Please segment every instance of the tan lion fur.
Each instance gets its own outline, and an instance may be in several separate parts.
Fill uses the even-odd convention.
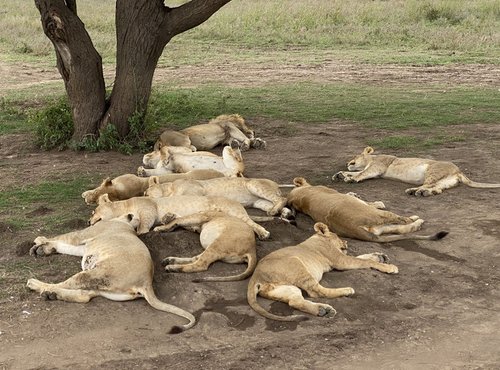
[[[160,301],[156,296],[153,289],[153,263],[148,248],[136,235],[134,228],[140,222],[130,214],[126,214],[119,219],[101,222],[85,229],[60,235],[54,238],[38,237],[34,240],[35,244],[30,251],[31,255],[42,256],[58,253],[73,255],[82,257],[82,271],[62,282],[57,284],[45,283],[35,279],[29,279],[26,286],[38,292],[47,299],[56,299],[71,302],[85,303],[95,297],[100,296],[117,301],[133,300],[137,298],[144,297],[150,305],[156,309],[175,314],[188,319],[189,323],[179,328],[185,330],[195,325],[195,319],[192,314],[175,306]]]
[[[175,134],[174,131],[168,130],[163,133],[155,144],[155,150],[165,146],[173,146],[171,145],[190,147],[194,147],[198,150],[210,150],[219,145],[229,145],[235,140],[239,142],[243,151],[247,150],[251,147],[260,148],[265,148],[266,142],[258,138],[254,138],[254,131],[249,128],[242,117],[236,113],[229,115],[221,115],[204,124],[195,125],[182,130]]]
[[[234,148],[230,146],[225,146],[221,156],[208,152],[202,151],[192,152],[188,150],[179,150],[179,147],[164,147],[160,149],[159,160],[153,169],[147,169],[141,166],[137,169],[140,176],[151,176],[172,173],[183,173],[191,171],[194,169],[210,169],[218,171],[224,174],[224,176],[242,176],[245,168],[240,149],[234,144]],[[156,161],[151,161],[147,163],[153,164]]]
[[[241,220],[251,227],[260,239],[265,239],[269,237],[269,232],[250,218],[242,205],[235,201],[220,197],[190,196],[177,196],[162,198],[140,197],[135,197],[127,200],[111,202],[106,194],[99,198],[97,207],[90,218],[90,224],[92,225],[102,220],[107,220],[118,217],[125,214],[132,214],[139,219],[139,225],[137,229],[137,234],[142,234],[146,233],[154,226],[160,224],[163,218],[168,212],[178,217],[185,216],[200,212],[209,211],[217,211],[224,212]]]
[[[242,280],[251,275],[257,263],[255,235],[253,229],[243,221],[239,219],[220,212],[201,212],[177,218],[172,214],[167,214],[163,220],[166,225],[156,227],[153,231],[170,231],[179,226],[200,233],[200,242],[205,251],[191,258],[167,257],[162,262],[168,272],[193,272],[206,271],[213,262],[221,260],[228,263],[247,263],[247,269],[240,275],[220,277],[204,277],[195,281],[229,281]]]
[[[168,196],[179,195],[222,196],[236,201],[246,207],[251,207],[263,210],[269,215],[275,215],[281,212],[287,201],[285,197],[283,197],[278,184],[273,181],[266,179],[260,179],[233,177],[224,177],[215,179],[201,180],[178,180],[170,183],[160,184],[152,184],[145,192],[145,196],[150,196],[155,198]]]
[[[346,182],[359,182],[373,178],[384,178],[422,186],[406,189],[406,193],[410,195],[415,195],[428,196],[440,194],[444,190],[457,186],[462,183],[470,187],[479,188],[500,188],[500,184],[478,183],[467,178],[456,165],[451,162],[417,158],[400,158],[390,155],[373,155],[374,149],[371,147],[366,147],[361,154],[349,161],[347,165],[349,171],[342,171],[338,172],[332,176],[332,180],[342,180]]]
[[[448,232],[441,232],[431,235],[409,235],[409,233],[419,230],[424,221],[417,216],[406,217],[387,211],[379,209],[351,195],[340,193],[333,189],[323,186],[312,186],[303,178],[299,177],[294,179],[294,183],[297,187],[291,190],[288,196],[288,205],[308,215],[316,222],[323,222],[334,232],[340,236],[375,242],[388,242],[407,239],[434,240],[442,239]]]
[[[121,175],[113,179],[109,178],[104,179],[101,184],[97,188],[83,192],[82,196],[87,204],[96,203],[99,197],[104,194],[108,194],[110,201],[123,200],[138,196],[142,196],[149,187],[158,184],[183,179],[202,180],[225,176],[221,173],[210,169],[199,169],[190,171],[185,173],[173,174],[167,174],[145,178],[130,174]]]
[[[251,307],[257,312],[267,318],[282,321],[298,321],[308,318],[303,315],[280,316],[270,313],[257,303],[257,295],[273,300],[284,302],[293,308],[315,316],[335,315],[336,311],[333,307],[327,304],[317,303],[304,299],[301,289],[313,298],[334,298],[353,295],[355,290],[350,287],[342,288],[325,288],[320,284],[323,274],[333,269],[340,270],[346,270],[370,268],[383,272],[393,274],[398,273],[398,268],[394,265],[384,263],[388,258],[381,253],[373,253],[354,257],[346,255],[344,251],[347,247],[347,243],[331,232],[325,224],[317,222],[314,226],[315,234],[303,242],[297,245],[276,250],[260,260],[249,282],[247,292],[247,299]]]

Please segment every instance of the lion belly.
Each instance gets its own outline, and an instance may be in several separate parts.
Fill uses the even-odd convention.
[[[195,169],[212,169],[224,173],[227,169],[224,164],[221,158],[217,157],[177,157],[176,155],[174,162],[175,172],[188,172]]]
[[[419,185],[423,184],[425,177],[426,172],[429,166],[429,163],[422,163],[410,166],[404,163],[399,164],[394,164],[389,166],[383,176],[383,178],[401,181],[412,184]]]

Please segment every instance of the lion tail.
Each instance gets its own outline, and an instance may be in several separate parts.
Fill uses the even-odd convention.
[[[375,235],[371,233],[367,232],[365,240],[375,242],[390,242],[402,240],[435,240],[433,241],[439,240],[445,237],[449,233],[446,231],[441,231],[434,234],[428,235],[416,235],[408,234],[386,235]]]
[[[258,293],[261,285],[257,282],[255,277],[252,277],[249,282],[247,293],[247,300],[252,309],[258,313],[266,318],[278,321],[285,321],[289,322],[294,321],[303,321],[308,319],[308,317],[303,315],[278,316],[269,312],[259,305],[257,298]]]
[[[139,291],[151,306],[156,309],[159,310],[177,315],[189,320],[189,323],[181,326],[174,326],[169,333],[174,334],[179,333],[186,330],[190,328],[195,324],[196,320],[194,316],[190,313],[180,308],[173,305],[168,304],[159,300],[155,294],[152,286],[150,286]]]
[[[257,262],[256,252],[252,252],[254,253],[249,253],[245,255],[247,262],[247,267],[245,271],[240,274],[236,275],[219,277],[207,277],[199,278],[192,281],[194,282],[204,282],[211,281],[222,282],[235,281],[244,280],[252,274],[255,269]]]
[[[463,174],[459,172],[458,176],[461,182],[466,185],[470,187],[477,188],[500,188],[500,184],[488,183],[484,183],[476,182],[471,180]]]

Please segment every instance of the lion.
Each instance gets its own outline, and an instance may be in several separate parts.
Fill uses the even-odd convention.
[[[462,183],[470,187],[477,188],[500,188],[500,184],[482,183],[475,182],[466,177],[455,164],[445,161],[437,161],[428,159],[414,158],[400,158],[390,155],[371,155],[375,150],[371,147],[366,147],[361,154],[348,162],[347,166],[349,171],[342,171],[338,172],[332,176],[332,180],[342,180],[346,182],[359,182],[373,178],[384,178],[422,186],[405,189],[408,195],[423,196],[428,196],[441,194],[443,190],[455,187]]]
[[[101,185],[94,189],[83,192],[82,196],[87,204],[96,203],[98,198],[104,194],[108,194],[110,200],[112,201],[129,199],[130,198],[143,195],[145,190],[156,184],[175,181],[181,179],[187,179],[202,180],[225,176],[218,171],[207,169],[197,169],[185,173],[175,174],[167,174],[145,178],[130,174],[121,175],[113,179],[108,177],[102,181]]]
[[[220,277],[206,277],[194,280],[198,282],[203,281],[235,281],[245,279],[251,275],[257,263],[255,234],[253,229],[240,219],[221,212],[201,212],[178,218],[167,212],[162,221],[165,225],[155,227],[153,231],[170,231],[179,226],[200,233],[200,242],[205,251],[191,258],[167,257],[162,262],[167,272],[195,272],[206,271],[213,262],[221,260],[228,263],[247,263],[247,269],[239,275]]]
[[[309,314],[322,317],[335,315],[336,311],[331,305],[320,303],[315,303],[305,299],[302,294],[302,289],[311,297],[334,298],[353,295],[355,290],[351,287],[339,288],[324,288],[320,283],[323,274],[334,269],[342,271],[346,270],[370,268],[390,274],[398,274],[398,267],[387,263],[387,256],[381,253],[374,253],[366,254],[355,257],[346,255],[347,243],[342,240],[323,223],[316,223],[314,226],[315,234],[298,245],[282,248],[272,252],[259,261],[252,276],[249,281],[247,292],[247,299],[250,306],[258,313],[267,318],[280,321],[301,321],[308,318],[304,315],[279,316],[269,312],[257,303],[257,295],[273,300],[284,302],[293,308]]]
[[[266,148],[266,142],[259,138],[255,138],[254,133],[246,124],[244,119],[239,114],[232,114],[230,115],[221,115],[211,120],[206,124],[195,125],[182,130],[175,135],[176,131],[168,130],[162,133],[160,137],[154,146],[155,150],[159,149],[164,146],[178,145],[199,150],[210,150],[220,144],[229,145],[236,140],[241,146],[241,150],[245,151],[251,148]]]
[[[172,305],[160,301],[156,296],[152,287],[154,267],[148,248],[136,235],[134,227],[138,226],[139,220],[131,214],[125,214],[118,218],[101,222],[85,229],[64,234],[51,238],[40,236],[36,238],[29,254],[35,256],[45,256],[55,253],[69,254],[82,257],[82,271],[62,282],[55,284],[45,283],[35,279],[29,279],[27,283],[28,288],[38,292],[47,299],[71,302],[85,303],[98,296],[117,301],[131,300],[143,297],[153,308],[180,316],[189,320],[188,324],[178,327],[174,327],[171,332],[177,332],[191,328],[195,323],[195,318],[191,313]]]
[[[408,234],[420,229],[424,221],[417,216],[404,217],[376,207],[350,194],[342,194],[333,189],[323,186],[311,186],[303,177],[296,177],[293,182],[297,187],[291,190],[288,196],[288,205],[308,215],[316,222],[323,222],[334,232],[340,236],[374,242],[389,242],[408,239],[419,240],[439,240],[446,236],[448,232],[442,231],[432,235],[412,235]]]
[[[241,220],[251,227],[260,239],[267,239],[271,233],[251,219],[242,205],[235,201],[220,197],[190,196],[175,196],[163,198],[140,197],[136,197],[121,201],[111,202],[108,196],[105,194],[98,199],[98,206],[92,213],[89,223],[92,225],[103,220],[109,220],[130,213],[135,215],[139,220],[139,224],[137,228],[137,233],[142,234],[147,233],[154,225],[159,225],[163,217],[168,213],[174,214],[177,217],[185,216],[204,211],[220,211],[237,218]],[[254,217],[254,219],[266,221],[265,218]]]
[[[144,195],[155,198],[179,195],[189,195],[220,196],[237,201],[245,207],[251,207],[263,210],[270,216],[274,216],[281,212],[285,218],[292,212],[284,208],[287,202],[286,198],[282,196],[279,185],[272,180],[236,177],[223,177],[205,180],[178,180],[170,183],[158,184],[153,184],[145,191]]]
[[[160,175],[170,173],[183,173],[188,172],[194,169],[212,169],[221,172],[224,176],[233,177],[242,177],[245,168],[239,147],[235,143],[230,146],[225,146],[222,153],[222,157],[216,155],[210,152],[198,152],[171,150],[172,147],[166,147],[165,154],[156,165],[154,169],[146,169],[143,167],[138,167],[138,174],[141,176],[149,176]]]
[[[103,180],[101,184],[97,188],[83,192],[81,197],[84,198],[86,204],[96,203],[99,197],[104,194],[108,194],[109,198],[111,201],[127,199],[137,196],[143,195],[145,190],[149,188],[150,185],[154,185],[159,178],[142,178],[132,174],[125,174],[112,179],[109,177]]]

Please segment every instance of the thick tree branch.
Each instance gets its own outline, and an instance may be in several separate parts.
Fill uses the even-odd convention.
[[[77,14],[77,7],[76,0],[66,0],[66,5],[70,11],[71,10],[76,16]]]
[[[164,34],[165,44],[173,37],[178,34],[182,33],[199,25],[209,18],[223,6],[232,0],[192,0],[176,8],[166,8],[165,22],[162,28]]]

